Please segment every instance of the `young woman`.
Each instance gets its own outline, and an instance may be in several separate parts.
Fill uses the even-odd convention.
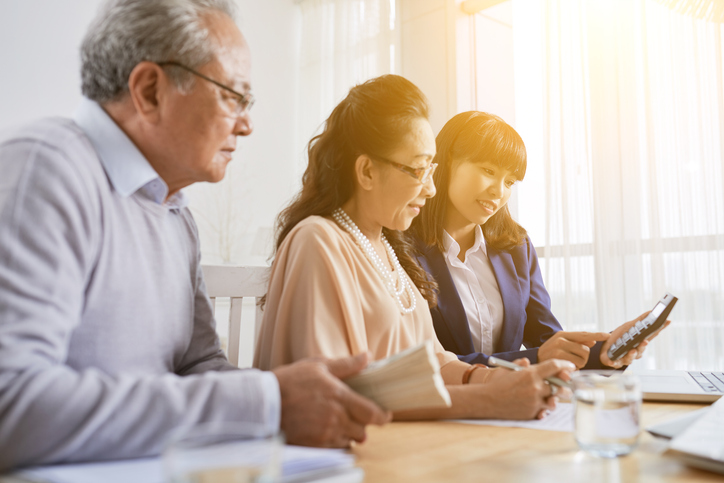
[[[434,161],[438,166],[433,179],[439,191],[413,223],[411,230],[419,254],[418,262],[438,284],[437,304],[431,311],[438,339],[446,349],[459,355],[461,360],[471,363],[487,363],[489,355],[510,360],[524,357],[536,363],[554,358],[571,361],[579,368],[622,367],[641,357],[648,341],[615,362],[606,355],[609,345],[648,313],[620,326],[611,333],[565,332],[551,312],[549,296],[543,283],[535,250],[525,230],[511,218],[507,205],[513,185],[525,176],[527,162],[525,146],[517,132],[499,117],[483,112],[472,111],[455,115],[441,130],[436,139],[437,151]],[[528,350],[520,350],[522,344]]]
[[[431,178],[436,166],[432,161],[436,150],[425,97],[414,85],[400,76],[386,75],[354,87],[326,121],[324,131],[310,141],[308,152],[309,162],[298,197],[279,215],[276,254],[272,267],[264,317],[255,354],[254,366],[267,370],[309,356],[332,357],[370,352],[375,361],[432,338],[453,403],[451,408],[418,410],[395,414],[395,418],[492,417],[527,419],[540,416],[555,405],[554,392],[542,379],[556,373],[567,379],[571,364],[556,360],[515,373],[472,366],[458,360],[455,354],[445,351],[436,339],[427,301],[433,301],[435,287],[414,260],[411,247],[402,234],[436,190]]]

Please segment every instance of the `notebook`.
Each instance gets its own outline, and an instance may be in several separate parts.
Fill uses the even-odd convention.
[[[672,440],[668,453],[689,465],[715,472],[724,474],[724,399],[720,399],[711,406],[709,410],[693,423],[683,432]]]

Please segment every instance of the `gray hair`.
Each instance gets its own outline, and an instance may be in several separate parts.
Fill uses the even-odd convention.
[[[111,0],[101,10],[91,25],[81,45],[81,65],[82,93],[86,97],[102,104],[122,98],[128,91],[128,81],[130,74],[137,64],[143,61],[160,62],[173,60],[195,69],[214,59],[214,47],[209,40],[209,33],[205,20],[206,15],[215,11],[235,19],[235,4],[229,0]],[[182,69],[171,69],[168,76],[181,91],[189,89],[193,84],[193,76]]]

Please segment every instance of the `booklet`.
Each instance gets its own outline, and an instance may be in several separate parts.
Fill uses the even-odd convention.
[[[371,399],[384,408],[393,411],[430,407],[451,407],[450,397],[440,373],[440,366],[434,350],[432,341],[428,340],[421,344],[401,352],[388,358],[374,362],[358,374],[343,381],[357,392]]]

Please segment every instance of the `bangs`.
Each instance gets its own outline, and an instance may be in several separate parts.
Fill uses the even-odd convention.
[[[527,167],[527,155],[524,143],[516,131],[501,119],[496,116],[486,117],[472,117],[458,136],[452,148],[452,156],[456,159],[465,159],[472,162],[491,162],[510,172],[521,182],[524,178]]]

